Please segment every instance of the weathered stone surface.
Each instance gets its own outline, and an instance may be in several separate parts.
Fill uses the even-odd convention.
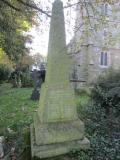
[[[117,5],[117,2],[112,3],[114,4],[110,4],[110,10],[108,9],[109,14],[108,14],[106,18],[110,17],[107,26],[105,24],[101,27],[98,27],[98,29],[96,33],[94,33],[94,30],[89,23],[86,23],[86,16],[88,19],[88,15],[87,12],[83,12],[83,7],[82,9],[81,5],[77,5],[76,16],[75,33],[73,38],[71,42],[71,44],[69,44],[69,51],[70,55],[72,52],[72,56],[75,62],[74,65],[75,65],[77,78],[73,81],[75,89],[81,89],[87,86],[91,86],[98,79],[100,75],[107,75],[105,74],[111,70],[111,69],[118,70],[120,69],[120,43],[116,40],[112,45],[111,40],[113,39],[109,38],[118,33],[119,31],[117,26],[113,24],[115,23],[114,21],[112,26],[110,20],[114,19],[114,14],[111,14],[114,9],[116,8],[116,13],[115,11],[116,18],[116,22],[119,18],[120,12],[119,5]],[[95,4],[92,0],[90,4],[89,1],[86,1],[88,10],[89,10],[89,15],[94,16],[94,14],[91,8],[91,3],[95,8]],[[105,62],[105,57],[103,59],[101,55],[101,52],[107,53],[107,58],[106,56],[107,64],[107,65],[101,64],[101,58]],[[101,5],[102,1],[99,1],[97,10],[101,11]],[[91,24],[94,26],[96,22],[94,18],[90,18],[91,20]],[[99,17],[98,20],[100,16],[99,12],[96,12],[96,17]],[[102,9],[102,13],[103,11],[105,9]],[[79,0],[76,1],[79,3]],[[120,22],[118,25],[119,25],[120,28]]]
[[[75,140],[79,139],[79,140],[84,138],[84,125],[80,120],[74,121],[69,121],[53,123],[40,124],[39,121],[39,119],[38,121],[36,117],[36,120],[34,124],[35,129],[35,133],[36,143],[37,145],[46,144],[58,143],[63,142]]]
[[[52,16],[51,21],[50,34],[48,52],[48,57],[47,70],[46,75],[45,82],[42,86],[41,91],[41,97],[38,111],[35,115],[34,119],[34,123],[31,130],[31,136],[32,156],[36,156],[41,158],[50,157],[66,153],[75,148],[79,148],[83,147],[84,148],[89,147],[89,142],[84,140],[84,124],[78,119],[75,102],[75,98],[74,91],[70,83],[69,78],[69,72],[71,61],[67,53],[66,43],[65,36],[65,30],[63,10],[63,5],[60,0],[56,0],[53,4]]]
[[[4,137],[2,135],[0,138],[0,158],[1,160],[4,156],[4,152],[3,145]]]
[[[38,113],[40,121],[40,122],[44,123],[51,122],[57,122],[71,120],[75,120],[77,119],[77,115],[74,96],[74,92],[70,85],[68,84],[62,84],[58,83],[60,84],[49,85],[49,86],[45,84],[42,88],[41,91],[42,94],[41,95],[40,107],[39,108]]]
[[[49,157],[57,156],[63,154],[65,154],[73,150],[78,149],[83,149],[85,150],[89,148],[90,146],[89,140],[86,138],[85,138],[81,140],[74,140],[58,143],[49,144],[43,145],[37,145],[36,143],[37,141],[35,139],[35,134],[33,125],[31,125],[31,143],[32,141],[31,145],[32,157],[46,158]]]

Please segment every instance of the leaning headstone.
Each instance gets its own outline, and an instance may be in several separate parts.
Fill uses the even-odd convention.
[[[65,29],[63,9],[63,5],[60,0],[56,0],[53,4],[52,14],[49,39],[48,56],[47,70],[46,75],[45,82],[42,86],[41,91],[41,97],[38,111],[35,115],[34,119],[34,123],[31,127],[31,143],[32,157],[36,157],[43,158],[51,157],[67,153],[74,149],[81,149],[79,148],[85,149],[89,147],[89,142],[84,136],[84,125],[78,117],[76,108],[74,90],[71,85],[69,79],[69,72],[71,61],[67,54],[66,42],[65,37]]]

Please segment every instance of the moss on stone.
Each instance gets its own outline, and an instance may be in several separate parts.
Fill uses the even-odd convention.
[[[60,0],[56,0],[53,5],[50,33],[48,52],[48,60],[46,76],[45,83],[41,90],[41,97],[38,111],[34,119],[34,127],[31,127],[32,141],[32,155],[42,158],[50,157],[55,156],[62,154],[67,153],[73,148],[80,147],[86,148],[89,144],[88,140],[84,139],[84,125],[78,118],[75,100],[75,96],[73,88],[71,86],[69,79],[69,70],[71,65],[71,61],[67,54],[65,31],[64,17],[63,10],[63,5]]]

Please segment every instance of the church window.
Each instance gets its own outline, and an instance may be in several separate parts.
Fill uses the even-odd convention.
[[[101,56],[100,63],[101,66],[107,66],[108,64],[108,57],[107,52],[101,52]]]
[[[106,15],[108,15],[108,4],[105,4],[104,9],[105,16]]]
[[[108,4],[106,3],[101,5],[102,12],[106,17],[108,14]]]

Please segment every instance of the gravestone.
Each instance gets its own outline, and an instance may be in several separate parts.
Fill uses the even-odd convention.
[[[67,54],[66,42],[65,37],[65,29],[63,9],[63,4],[60,0],[56,0],[53,4],[52,15],[50,27],[49,41],[48,52],[48,57],[47,70],[46,75],[45,82],[42,86],[41,91],[41,97],[38,111],[34,117],[34,123],[31,127],[31,143],[32,157],[36,157],[43,158],[51,157],[67,153],[74,149],[80,148],[85,149],[89,147],[89,142],[84,136],[84,125],[78,117],[76,108],[74,90],[71,85],[69,79],[69,70],[71,65],[71,61]]]
[[[33,84],[33,89],[31,97],[32,100],[39,100],[40,95],[39,90],[40,81],[38,77],[38,71],[36,70],[34,70],[31,75],[32,76]]]
[[[31,97],[32,100],[39,100],[40,96],[40,92],[39,91],[43,82],[45,81],[45,75],[46,71],[44,65],[41,65],[40,70],[39,71],[35,69],[32,73],[31,75],[33,82],[33,89]]]
[[[0,138],[0,158],[1,160],[4,156],[4,137],[2,135]]]

